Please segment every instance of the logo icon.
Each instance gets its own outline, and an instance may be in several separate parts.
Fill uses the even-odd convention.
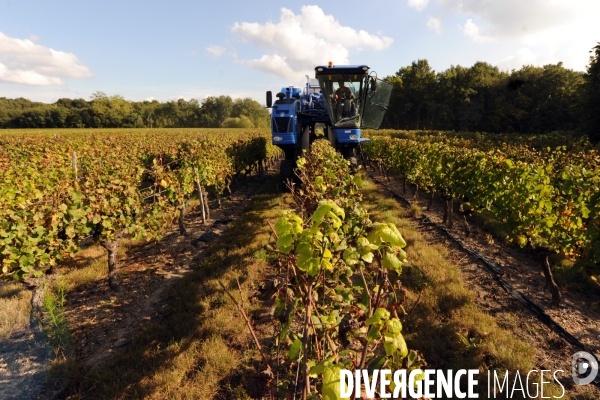
[[[576,385],[586,385],[592,382],[598,374],[598,362],[595,357],[591,354],[583,351],[579,351],[572,356],[572,374],[573,380]]]

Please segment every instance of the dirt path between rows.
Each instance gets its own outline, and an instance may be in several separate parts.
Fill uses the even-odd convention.
[[[536,364],[537,369],[563,370],[562,379],[568,394],[577,398],[596,399],[600,398],[600,389],[592,384],[584,387],[572,385],[571,376],[571,363],[572,355],[581,349],[570,344],[541,322],[518,301],[501,288],[490,272],[482,265],[481,261],[471,255],[449,239],[436,225],[428,224],[421,218],[409,218],[431,243],[442,243],[447,248],[453,263],[460,266],[465,284],[476,294],[476,302],[480,308],[494,317],[500,326],[510,330],[537,349]],[[544,290],[545,281],[540,264],[533,255],[507,243],[491,242],[483,230],[472,222],[469,223],[472,232],[468,237],[465,233],[464,222],[455,214],[454,226],[449,231],[471,249],[481,253],[503,268],[503,278],[519,291],[539,306],[568,332],[577,339],[598,358],[600,354],[600,314],[591,308],[600,301],[598,296],[562,290],[562,304],[556,308],[551,307],[551,294]],[[388,180],[375,172],[371,176],[377,185],[383,190],[390,190],[407,201],[420,207],[422,214],[437,224],[443,225],[444,204],[442,198],[436,198],[430,211],[425,211],[429,202],[429,194],[421,193],[417,200],[413,200],[415,186],[407,184],[407,191],[403,191],[403,182],[392,177]]]
[[[201,261],[210,242],[217,239],[238,216],[242,214],[250,198],[268,180],[266,176],[249,178],[234,194],[231,200],[224,201],[221,209],[213,209],[206,226],[202,224],[200,212],[189,213],[186,217],[187,236],[180,235],[177,227],[173,226],[159,243],[147,243],[130,251],[131,255],[120,261],[121,268],[127,271],[121,292],[111,292],[106,281],[98,282],[92,289],[70,294],[66,309],[69,326],[78,343],[77,358],[82,366],[97,368],[113,355],[125,352],[135,332],[143,327],[145,321],[149,321],[156,317],[167,304],[166,296],[170,287],[189,272],[191,263]]]
[[[24,330],[12,334],[10,338],[0,343],[0,400],[27,400],[43,387],[46,376],[46,369],[51,362],[52,354],[45,335],[36,320],[32,320],[29,326]]]

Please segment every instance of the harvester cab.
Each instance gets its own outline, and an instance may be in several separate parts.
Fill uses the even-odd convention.
[[[307,76],[307,82],[305,88],[289,87],[284,88],[276,95],[277,99],[273,104],[271,91],[267,92],[267,107],[271,109],[272,143],[284,150],[285,158],[281,164],[281,178],[283,182],[293,178],[293,171],[297,158],[305,151],[309,151],[311,143],[317,138],[316,127],[321,125],[330,144],[356,167],[356,150],[359,144],[370,140],[361,138],[361,128],[378,129],[387,109],[391,93],[392,85],[377,78],[374,73],[369,73],[369,67],[365,65],[351,66],[352,65],[334,66],[330,62],[328,66],[316,66],[315,71],[316,79],[311,79]]]

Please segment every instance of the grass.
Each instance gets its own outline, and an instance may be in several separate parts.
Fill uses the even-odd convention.
[[[517,370],[522,376],[535,367],[535,347],[519,338],[519,332],[523,329],[511,313],[503,313],[501,326],[489,315],[481,311],[474,302],[474,294],[464,285],[459,266],[449,261],[447,249],[442,244],[430,244],[411,224],[405,216],[414,213],[411,209],[406,210],[371,184],[363,189],[366,207],[375,220],[395,223],[407,242],[408,265],[403,270],[403,282],[408,291],[408,310],[416,301],[419,291],[423,289],[421,299],[410,318],[403,322],[403,331],[409,347],[421,351],[430,365],[426,368],[457,369],[471,368],[479,369],[481,379],[487,379],[487,370],[496,370],[501,379],[508,370],[511,389]],[[589,387],[579,387],[572,389],[562,397],[563,389],[550,378],[551,383],[544,384],[543,398],[557,398],[577,400],[597,399],[597,392]],[[480,398],[487,398],[487,384],[480,380]],[[536,387],[529,385],[533,398],[542,398],[541,391],[536,396]],[[528,331],[535,333],[539,326],[525,326]],[[556,255],[555,264],[566,262]],[[567,262],[563,267],[568,270],[570,266]],[[517,390],[514,398],[520,396]],[[498,398],[507,396],[498,394]]]
[[[69,356],[73,343],[73,339],[68,328],[68,323],[64,314],[64,305],[66,293],[65,287],[60,280],[55,282],[46,292],[43,299],[42,308],[44,319],[42,328],[54,353],[48,372],[48,380],[55,383],[58,387],[66,378],[70,374],[72,361]],[[32,291],[26,289],[22,283],[13,282],[0,284],[0,339],[9,339],[12,334],[26,328],[30,323]]]
[[[0,283],[0,339],[7,339],[15,332],[23,329],[29,324],[31,307],[31,299],[32,293],[24,287],[22,283],[13,282],[9,283]]]
[[[422,352],[430,368],[443,369],[469,369],[509,371],[528,371],[534,366],[535,348],[516,337],[514,333],[501,328],[491,316],[481,311],[474,302],[474,294],[464,285],[459,267],[450,262],[446,248],[440,244],[430,244],[411,224],[405,217],[407,212],[413,214],[413,209],[405,211],[398,203],[381,192],[372,184],[363,189],[365,196],[365,205],[374,220],[395,223],[407,242],[406,252],[409,256],[409,262],[403,271],[403,283],[408,290],[407,310],[412,308],[422,290],[421,297],[413,312],[403,324],[408,346]]]
[[[411,204],[410,210],[410,214],[413,218],[417,218],[421,217],[422,213],[422,210],[420,206],[415,202]]]
[[[44,324],[44,329],[48,337],[49,343],[56,352],[63,352],[70,348],[72,339],[68,327],[68,323],[64,314],[65,292],[63,285],[55,285],[55,291],[47,291],[43,300]]]
[[[106,250],[98,244],[94,244],[89,247],[80,251],[70,260],[65,261],[59,266],[61,274],[59,281],[66,293],[78,290],[106,278],[108,273],[107,256]],[[119,246],[117,255],[120,260],[127,253],[129,249],[136,241],[124,239]]]

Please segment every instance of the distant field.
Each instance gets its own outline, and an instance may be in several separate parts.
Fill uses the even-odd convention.
[[[36,135],[46,136],[61,135],[94,134],[92,133],[107,134],[140,133],[148,134],[152,133],[160,135],[167,133],[175,133],[177,136],[182,135],[206,135],[219,134],[236,135],[271,134],[268,128],[259,129],[261,128],[79,128],[34,128],[32,129],[0,129],[0,137],[13,136]]]

